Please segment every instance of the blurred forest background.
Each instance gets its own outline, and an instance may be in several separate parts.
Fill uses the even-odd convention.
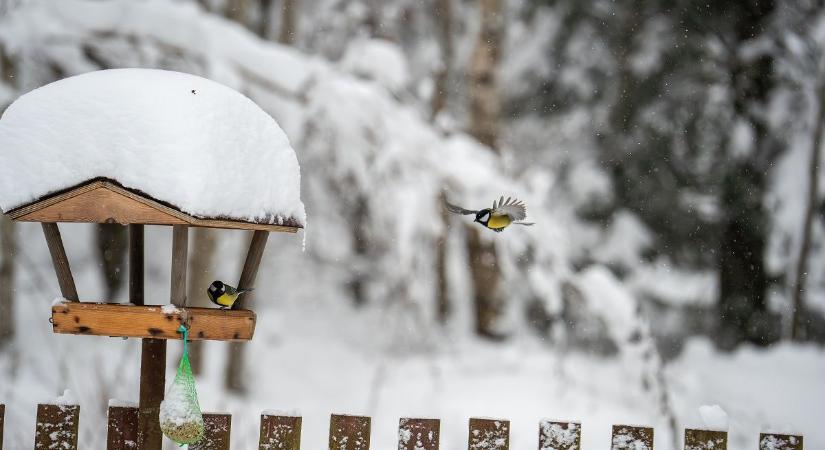
[[[280,357],[265,352],[291,337],[288,324],[314,314],[349,321],[350,348],[370,340],[380,361],[367,380],[368,412],[380,411],[377,391],[402,355],[436,355],[446,347],[501,360],[497,350],[535,344],[529,352],[547,352],[560,359],[586,357],[596,373],[610,360],[637,373],[641,396],[649,396],[653,417],[663,417],[673,439],[657,436],[668,449],[688,415],[668,371],[694,339],[712,343],[706,353],[725,361],[757,347],[800,348],[807,352],[784,365],[789,373],[808,363],[821,381],[825,354],[825,202],[821,158],[825,104],[825,7],[821,1],[571,0],[223,0],[180,1],[0,0],[0,110],[25,92],[61,78],[93,70],[123,67],[153,67],[195,73],[240,90],[272,115],[288,134],[302,167],[302,191],[308,214],[305,252],[297,240],[279,236],[268,250],[253,308],[260,309],[259,328],[270,327],[274,336],[254,351],[194,346],[197,372],[214,353],[222,365],[203,389],[241,397],[257,389],[253,372]],[[57,293],[39,229],[0,218],[0,366],[6,380],[25,379],[26,355],[31,323]],[[84,288],[101,299],[125,301],[126,228],[103,224],[94,230],[68,227],[70,258]],[[190,302],[208,304],[203,291],[213,278],[233,279],[247,236],[199,229],[190,241]],[[522,198],[536,226],[493,233],[443,211],[443,199],[474,208],[486,207],[500,195]],[[156,303],[168,303],[168,237],[159,229],[154,262]],[[126,396],[137,387],[133,368],[98,375],[120,381],[130,369],[129,388],[109,388]],[[37,381],[47,393],[57,389],[64,374]],[[794,402],[801,418],[822,415]],[[83,371],[80,363],[64,362],[61,369]],[[767,412],[752,423],[772,423]],[[825,437],[814,435],[811,444],[825,444]],[[129,346],[131,368],[138,354]],[[47,328],[40,343],[50,347]]]

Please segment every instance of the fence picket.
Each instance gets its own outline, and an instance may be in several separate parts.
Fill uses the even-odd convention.
[[[759,450],[803,450],[803,436],[799,435],[776,434],[772,433],[761,433],[759,441]]]
[[[107,416],[108,425],[107,438],[107,450],[137,450],[138,446],[138,421],[139,411],[137,407],[129,406],[109,406]]]
[[[39,404],[37,408],[37,418],[35,440],[35,450],[50,450],[54,449],[69,450],[76,450],[78,442],[79,412],[80,408],[79,405],[67,405]]]
[[[440,440],[440,419],[401,418],[399,421],[399,433],[398,450],[439,450]]]
[[[370,445],[371,417],[332,414],[330,419],[329,440],[328,446],[330,450],[369,450]]]
[[[203,413],[204,427],[204,437],[198,442],[189,446],[190,450],[229,450],[230,446],[231,418],[231,414],[219,413]]]
[[[510,420],[487,419],[471,418],[469,422],[469,427],[468,450],[509,450],[509,442]]]
[[[727,450],[727,432],[721,431],[716,431],[692,429],[685,429],[684,444],[684,450]]]
[[[613,425],[612,430],[612,443],[611,450],[623,450],[627,449],[640,450],[653,450],[654,434],[653,428],[645,427],[622,425]]]
[[[301,417],[269,415],[270,414],[262,414],[261,417],[260,427],[259,450],[300,450],[302,419]]]
[[[541,421],[539,429],[539,450],[579,450],[581,437],[581,424],[577,422],[567,422]]]

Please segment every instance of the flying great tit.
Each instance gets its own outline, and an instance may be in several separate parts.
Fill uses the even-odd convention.
[[[520,222],[526,218],[526,206],[519,200],[508,197],[506,202],[503,195],[498,202],[494,201],[492,208],[487,208],[479,210],[470,210],[445,202],[447,210],[453,213],[465,215],[475,214],[474,221],[484,226],[497,232],[501,232],[505,228],[511,224],[529,226],[535,223]]]
[[[217,305],[221,307],[221,309],[230,308],[231,310],[240,294],[250,291],[253,289],[238,289],[234,287],[217,280],[212,282],[207,291],[210,300]]]

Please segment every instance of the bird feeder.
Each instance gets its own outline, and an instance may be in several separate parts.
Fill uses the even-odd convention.
[[[179,325],[187,326],[191,340],[248,341],[255,335],[256,313],[243,308],[242,299],[236,309],[197,308],[187,306],[186,291],[188,233],[190,227],[248,230],[253,234],[237,287],[245,289],[253,288],[269,232],[295,233],[305,221],[299,194],[298,161],[284,134],[272,118],[243,95],[216,83],[191,75],[155,70],[125,69],[95,72],[62,80],[26,94],[9,107],[0,120],[0,173],[0,206],[13,221],[41,223],[64,302],[52,305],[51,318],[54,333],[142,338],[140,405],[141,449],[160,449],[157,413],[164,392],[166,339],[180,339]],[[117,304],[82,298],[77,291],[58,222],[119,224],[129,227],[129,304]],[[144,225],[170,226],[172,231],[171,266],[171,291],[168,299],[146,304],[144,296]]]

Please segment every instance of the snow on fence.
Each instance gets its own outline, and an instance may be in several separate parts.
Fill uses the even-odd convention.
[[[77,450],[80,406],[63,404],[38,404],[34,450],[56,449]],[[285,416],[265,412],[261,416],[260,427],[259,450],[300,450],[302,420],[301,416]],[[370,450],[371,417],[332,414],[330,420],[328,448],[332,450]],[[110,405],[108,411],[107,450],[135,450],[139,449],[138,434],[138,408],[134,406]],[[398,450],[439,450],[440,419],[401,418],[399,422]],[[510,422],[504,419],[470,418],[467,450],[509,450]],[[581,441],[581,424],[576,422],[542,421],[539,426],[538,450],[579,450]],[[230,450],[231,414],[204,413],[205,435],[200,442],[190,446],[191,450]],[[626,425],[613,425],[610,450],[653,450],[654,428]],[[727,432],[721,431],[686,429],[684,436],[684,450],[727,450]],[[762,433],[759,439],[759,450],[803,450],[803,436]],[[0,450],[2,449],[4,405],[0,404]]]

